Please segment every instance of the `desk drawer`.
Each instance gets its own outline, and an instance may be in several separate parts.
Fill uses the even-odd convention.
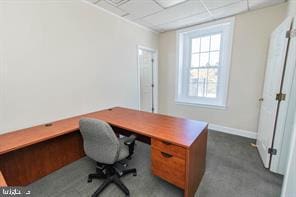
[[[184,189],[185,181],[185,160],[180,158],[161,151],[152,147],[151,149],[152,169],[153,174],[160,177],[169,182],[183,189]]]
[[[158,140],[153,138],[152,137],[151,142],[152,147],[156,148],[164,152],[178,157],[184,159],[186,158],[186,149],[182,147],[168,143],[164,141]]]

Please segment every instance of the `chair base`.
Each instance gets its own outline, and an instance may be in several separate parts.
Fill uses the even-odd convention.
[[[101,168],[97,168],[97,169],[95,174],[89,174],[88,178],[88,182],[91,182],[93,178],[94,179],[106,179],[94,193],[92,196],[92,197],[96,197],[111,183],[113,183],[117,185],[119,189],[120,189],[127,195],[125,196],[129,196],[129,191],[128,189],[123,183],[120,179],[120,177],[122,177],[128,174],[133,174],[134,177],[135,175],[136,177],[137,173],[136,169],[129,169],[120,171],[112,165],[110,167],[109,165]]]

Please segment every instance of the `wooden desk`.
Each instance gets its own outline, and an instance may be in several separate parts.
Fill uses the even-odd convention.
[[[0,170],[0,187],[4,187],[7,186],[6,182]]]
[[[207,123],[138,111],[124,108],[118,107],[87,114],[54,122],[48,126],[42,125],[30,128],[20,130],[0,135],[0,169],[3,173],[6,179],[8,185],[26,185],[80,158],[85,155],[83,150],[82,139],[79,130],[79,119],[83,117],[89,117],[103,120],[111,124],[115,131],[121,133],[129,132],[136,133],[140,137],[148,139],[146,142],[151,142],[151,154],[152,164],[151,168],[154,175],[158,176],[175,185],[184,189],[184,196],[194,196],[205,170],[205,164],[207,137]]]

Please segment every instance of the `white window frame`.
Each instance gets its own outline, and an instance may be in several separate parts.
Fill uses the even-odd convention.
[[[222,109],[226,109],[227,105],[228,89],[229,76],[231,60],[232,45],[233,37],[234,21],[234,17],[225,19],[205,24],[195,26],[177,31],[177,66],[176,95],[175,100],[177,104],[186,104],[199,106],[204,107],[218,108]],[[189,42],[192,38],[210,34],[218,32],[216,33],[222,33],[221,47],[220,54],[220,73],[218,76],[219,79],[217,91],[217,98],[195,97],[191,97],[187,96],[184,90],[188,88],[188,82],[186,82],[188,78],[188,74],[189,66],[190,57],[188,57],[191,53],[191,43]],[[183,57],[187,54],[187,58]]]

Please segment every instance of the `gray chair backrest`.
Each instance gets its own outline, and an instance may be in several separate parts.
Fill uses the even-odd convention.
[[[98,162],[106,164],[111,164],[115,163],[117,159],[119,154],[120,146],[119,141],[110,125],[103,121],[96,119],[87,118],[83,118],[79,121],[80,131],[83,138],[84,150],[87,156]]]

